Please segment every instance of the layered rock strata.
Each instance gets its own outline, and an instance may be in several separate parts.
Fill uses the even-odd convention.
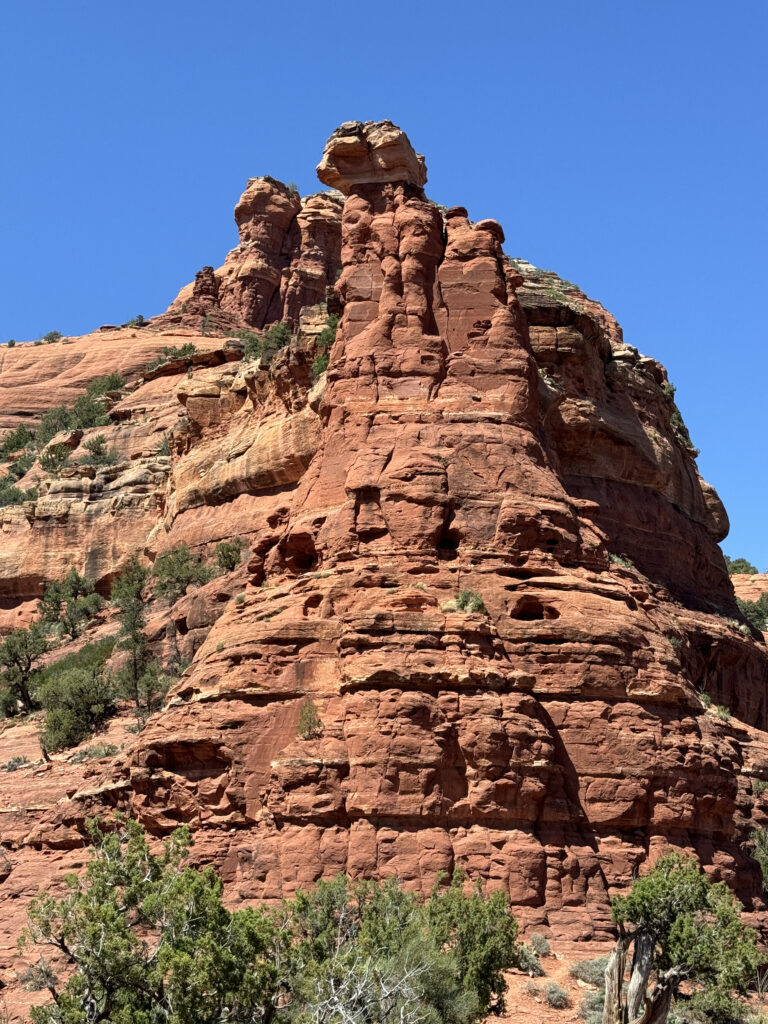
[[[290,346],[268,358],[240,363],[236,345],[208,338],[198,344],[216,355],[139,378],[112,409],[114,442],[141,473],[155,472],[157,442],[168,434],[170,451],[131,534],[116,503],[110,560],[94,554],[91,526],[71,535],[72,548],[106,582],[130,547],[153,557],[184,542],[209,555],[219,540],[240,536],[248,542],[249,558],[236,572],[189,594],[171,610],[153,602],[150,633],[159,648],[170,616],[191,665],[118,770],[66,799],[14,839],[10,859],[33,858],[44,875],[55,851],[80,845],[84,816],[112,804],[131,810],[157,835],[185,821],[196,829],[195,856],[222,871],[230,900],[277,899],[340,871],[359,877],[395,875],[422,892],[455,866],[507,890],[524,925],[576,940],[610,935],[609,895],[669,845],[695,852],[710,873],[731,883],[753,911],[760,908],[758,869],[744,849],[751,828],[768,823],[766,798],[753,792],[753,779],[768,779],[765,644],[740,620],[718,542],[728,528],[717,494],[700,476],[663,367],[626,344],[612,316],[569,283],[504,254],[504,231],[493,219],[472,223],[461,206],[443,212],[424,195],[425,167],[401,130],[387,122],[344,125],[330,137],[318,171],[335,192],[303,200],[272,179],[253,179],[237,207],[241,242],[221,269],[183,290],[167,317],[206,316],[210,308],[256,327],[286,319],[298,329]],[[310,307],[335,280],[333,299],[342,314],[326,374],[312,372],[327,308]],[[700,693],[731,710],[729,722],[705,709]],[[308,701],[322,724],[308,731],[300,723]],[[46,536],[34,513],[27,551]],[[3,583],[13,606],[14,561]]]
[[[694,454],[679,431],[664,369],[624,343],[614,320],[577,290],[504,255],[501,225],[489,219],[473,224],[460,206],[442,213],[424,195],[417,156],[393,126],[355,125],[333,133],[320,166],[321,178],[347,194],[342,221],[342,274],[335,288],[344,310],[321,397],[281,386],[288,367],[276,367],[260,395],[251,387],[261,459],[280,473],[230,468],[252,501],[250,583],[217,620],[167,707],[143,732],[130,769],[130,807],[154,831],[188,820],[198,827],[200,856],[212,858],[241,899],[274,899],[342,870],[358,876],[393,874],[426,891],[440,872],[460,867],[506,888],[526,922],[574,937],[604,936],[610,931],[608,899],[648,859],[670,844],[694,851],[706,865],[749,897],[758,893],[757,869],[742,850],[752,816],[750,773],[765,773],[765,648],[720,613],[734,614],[733,595],[718,546],[728,523],[715,493],[697,474]],[[176,514],[210,502],[210,491],[184,487],[183,459],[176,467]],[[737,727],[704,713],[698,691],[731,708]],[[323,729],[303,737],[298,718],[307,700],[316,706]],[[216,434],[204,434],[188,465],[209,465]],[[464,590],[480,596],[485,610],[466,612],[454,598]],[[376,160],[377,139],[384,137],[386,153]]]

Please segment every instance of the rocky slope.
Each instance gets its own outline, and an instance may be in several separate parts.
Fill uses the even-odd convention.
[[[60,777],[59,803],[35,804],[35,771],[14,799],[23,823],[4,833],[9,868],[0,896],[17,921],[37,879],[54,878],[60,862],[80,861],[84,815],[116,805],[128,809],[159,835],[183,820],[196,829],[195,856],[221,870],[231,900],[274,899],[333,874],[396,876],[423,891],[456,866],[507,889],[523,924],[566,940],[603,940],[611,934],[608,896],[669,845],[692,851],[712,874],[731,883],[752,912],[761,910],[759,870],[744,850],[751,828],[768,820],[766,799],[753,794],[752,779],[768,779],[765,642],[740,621],[718,542],[728,533],[727,516],[713,488],[701,479],[663,367],[625,343],[614,317],[568,282],[504,254],[504,231],[493,219],[472,223],[461,206],[442,211],[424,195],[425,164],[398,127],[348,122],[330,136],[318,173],[335,191],[302,200],[278,181],[253,178],[235,210],[241,242],[218,271],[206,268],[148,328],[95,335],[61,345],[1,351],[6,428],[115,367],[130,381],[112,403],[109,436],[123,459],[95,478],[72,475],[42,485],[38,502],[3,510],[0,584],[5,627],[29,616],[45,582],[73,563],[106,590],[132,550],[151,558],[184,542],[209,555],[219,540],[239,536],[248,542],[249,558],[233,573],[189,593],[170,611],[153,601],[151,632],[160,650],[169,615],[190,665],[165,705],[106,774],[81,789],[69,784],[65,758],[44,773],[47,787]],[[280,321],[295,327],[292,343],[269,358],[248,362],[226,332]],[[311,370],[328,307],[342,313],[327,372],[316,381]],[[191,338],[199,353],[145,374],[151,351]],[[320,726],[300,730],[300,713],[311,700]],[[704,708],[700,693],[732,712],[729,721]],[[474,610],[463,609],[462,591],[478,595]]]

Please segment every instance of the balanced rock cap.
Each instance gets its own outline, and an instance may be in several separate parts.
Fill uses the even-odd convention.
[[[424,157],[415,152],[405,132],[390,121],[368,122],[350,121],[344,123],[333,132],[326,143],[322,159],[317,168],[317,174],[320,181],[348,195],[355,185],[373,183],[404,182],[422,187],[427,182],[427,172]]]

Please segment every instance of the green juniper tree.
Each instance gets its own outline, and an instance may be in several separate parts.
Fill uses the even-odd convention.
[[[142,566],[135,554],[112,587],[111,600],[117,611],[117,617],[120,622],[119,647],[128,653],[128,662],[118,675],[118,685],[134,703],[137,719],[141,724],[153,709],[157,698],[162,689],[157,669],[144,633],[146,618],[143,591],[150,577],[150,570]]]
[[[38,610],[43,623],[49,625],[59,625],[73,640],[79,636],[86,622],[100,611],[104,605],[104,599],[96,593],[92,581],[81,576],[73,568],[62,581],[55,581],[48,585],[38,606]]]
[[[68,893],[60,900],[42,892],[31,902],[25,943],[51,947],[66,967],[66,982],[60,985],[49,963],[41,956],[36,970],[52,1001],[31,1011],[34,1024],[410,1024],[473,1024],[503,1003],[503,970],[518,962],[521,946],[516,942],[517,926],[501,893],[485,898],[477,887],[468,897],[458,876],[449,888],[436,888],[427,902],[403,891],[396,881],[350,883],[343,875],[301,893],[275,910],[247,908],[229,911],[222,904],[222,883],[210,867],[200,872],[184,865],[191,837],[187,826],[176,830],[158,853],[152,853],[138,823],[118,818],[109,834],[89,822],[95,852],[83,875],[68,877]]]
[[[6,713],[14,713],[19,702],[25,712],[33,711],[39,706],[32,689],[32,683],[43,655],[48,651],[49,647],[43,628],[39,623],[34,623],[28,628],[19,628],[12,631],[0,645],[0,665],[4,669],[0,678],[2,701]]]
[[[648,875],[636,880],[629,894],[612,898],[612,913],[621,935],[605,970],[605,999],[604,1024],[665,1024],[674,1001],[680,1000],[715,1024],[725,1024],[740,1013],[735,996],[743,992],[759,961],[755,932],[741,924],[741,906],[724,883],[711,884],[693,859],[671,854],[660,859]],[[634,949],[629,984],[625,992],[622,985],[628,948]],[[683,995],[680,986],[686,981],[689,991]]]

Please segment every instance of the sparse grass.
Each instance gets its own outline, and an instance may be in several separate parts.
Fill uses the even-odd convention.
[[[729,722],[732,716],[730,709],[722,705],[717,705],[715,710],[718,718],[719,719],[724,722]]]
[[[755,796],[760,797],[768,790],[768,780],[757,778],[752,780],[752,791]]]
[[[611,552],[609,554],[609,559],[612,564],[617,565],[626,569],[634,569],[635,567],[634,563],[629,558],[624,555]]]
[[[70,763],[81,763],[88,760],[92,760],[115,756],[119,752],[116,745],[107,743],[100,742],[91,745],[79,751],[70,758]]]
[[[697,692],[697,696],[701,703],[704,708],[708,711],[712,706],[712,698],[706,693],[702,691]]]
[[[13,772],[30,764],[28,757],[21,755],[12,758],[0,766],[0,770],[7,772]]]
[[[180,359],[188,359],[195,355],[198,351],[196,346],[192,343],[186,343],[179,347],[175,346],[163,346],[158,354],[146,367],[146,371],[149,372],[167,363]]]

